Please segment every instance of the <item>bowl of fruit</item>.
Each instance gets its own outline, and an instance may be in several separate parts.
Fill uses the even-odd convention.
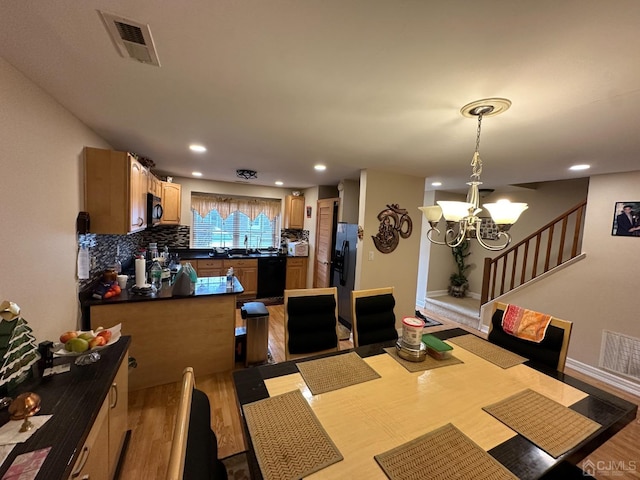
[[[61,356],[77,356],[101,350],[117,342],[121,335],[121,323],[111,328],[105,329],[99,326],[96,330],[86,331],[70,331],[63,333],[60,337],[60,343],[54,344],[54,354]]]

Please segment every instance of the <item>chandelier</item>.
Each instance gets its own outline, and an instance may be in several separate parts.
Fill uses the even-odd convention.
[[[419,207],[429,223],[430,228],[427,233],[427,239],[435,244],[457,247],[465,240],[475,238],[483,248],[493,251],[498,251],[507,247],[512,239],[508,231],[518,219],[521,213],[529,207],[526,203],[513,203],[507,200],[500,200],[495,203],[484,204],[497,228],[497,234],[494,240],[502,242],[489,244],[483,240],[480,230],[482,219],[477,216],[482,210],[479,206],[480,196],[479,187],[482,183],[480,177],[482,170],[482,162],[479,151],[482,120],[484,116],[495,116],[507,110],[511,105],[510,100],[499,98],[493,98],[476,101],[464,106],[461,110],[462,115],[468,117],[477,117],[478,122],[475,151],[471,163],[472,171],[470,179],[466,202],[454,201],[437,201],[437,205]],[[446,222],[446,230],[443,240],[438,240],[433,236],[442,234],[437,227],[442,216]]]

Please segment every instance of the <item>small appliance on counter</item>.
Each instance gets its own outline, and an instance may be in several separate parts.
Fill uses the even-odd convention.
[[[308,256],[308,243],[305,241],[296,241],[294,242],[289,242],[287,248],[287,254],[294,257],[303,256]]]

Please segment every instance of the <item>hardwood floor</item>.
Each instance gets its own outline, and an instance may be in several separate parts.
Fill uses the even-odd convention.
[[[130,392],[129,397],[129,427],[132,433],[119,478],[127,480],[162,479],[165,475],[176,412],[180,383],[176,383]],[[231,372],[202,376],[196,373],[196,387],[208,394],[211,403],[212,425],[218,439],[218,457],[223,458],[246,450]],[[638,418],[624,429],[587,457],[596,467],[595,478],[640,479],[640,422]],[[284,362],[284,318],[282,305],[267,307],[269,311],[269,348],[274,362]],[[569,374],[640,405],[640,398],[618,390],[572,371],[566,370]],[[430,316],[442,322],[442,326],[430,327],[431,332],[454,327],[464,328],[474,333],[478,331],[448,320],[432,312],[424,312]],[[340,341],[340,349],[347,349],[353,346],[351,341]],[[241,326],[242,322],[237,309],[236,323]],[[245,368],[239,363],[236,368]]]

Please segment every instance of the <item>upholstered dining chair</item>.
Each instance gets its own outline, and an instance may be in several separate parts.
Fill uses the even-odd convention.
[[[573,322],[552,317],[543,340],[538,343],[516,337],[505,332],[502,328],[502,317],[508,305],[500,302],[494,302],[494,310],[489,327],[488,341],[525,357],[537,363],[553,368],[560,372],[564,371]]]
[[[363,290],[355,290],[351,292],[352,325],[354,347],[392,340],[397,340],[398,336],[394,311],[395,303],[393,286]]]
[[[206,394],[195,388],[195,380],[193,368],[188,366],[183,372],[181,388],[168,465],[166,480],[227,480],[228,476],[225,466],[217,457],[217,440],[215,434],[211,428],[210,403]]]
[[[286,360],[314,353],[334,352],[339,350],[338,330],[337,287],[328,288],[294,289],[284,291],[284,312],[285,356]]]

